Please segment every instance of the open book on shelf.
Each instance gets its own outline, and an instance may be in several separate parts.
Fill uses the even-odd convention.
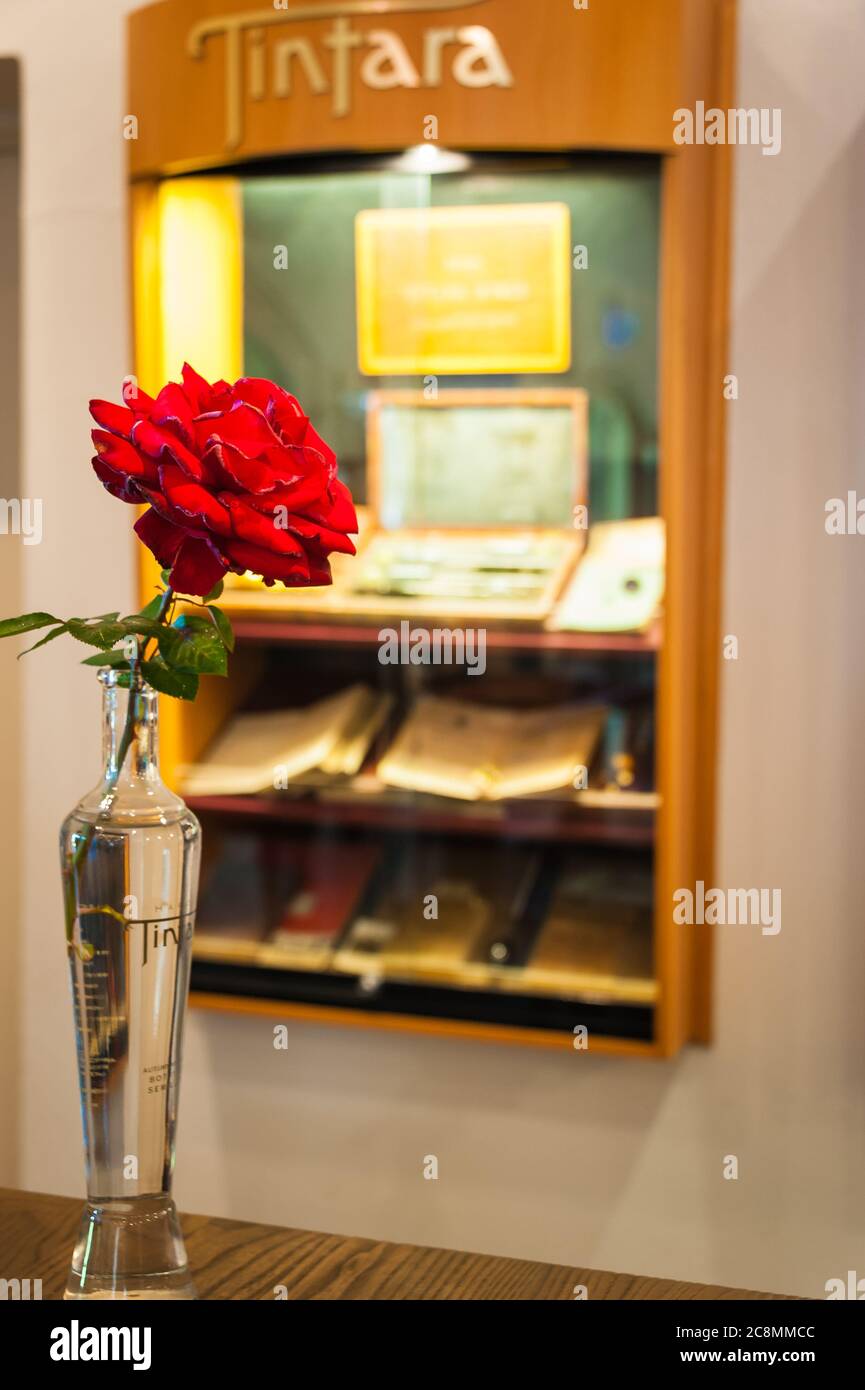
[[[492,942],[509,940],[518,930],[525,899],[525,884],[533,881],[537,871],[538,854],[512,845],[478,847],[444,842],[408,840],[392,858],[363,914],[356,918],[334,957],[334,968],[354,973],[391,975],[402,978],[422,977],[460,985],[488,972],[485,964]]]
[[[382,856],[381,847],[367,840],[322,840],[315,837],[231,832],[221,837],[203,868],[201,899],[193,948],[198,959],[228,960],[279,968],[325,969],[329,966],[332,948],[357,911]]]
[[[548,913],[523,971],[519,987],[527,991],[638,1004],[654,1003],[658,992],[653,966],[652,923],[652,877],[650,867],[635,856],[609,855],[591,860],[576,858],[558,871]]]
[[[179,769],[183,794],[196,796],[253,794],[274,790],[316,772],[326,778],[352,776],[357,772],[391,708],[391,698],[361,684],[357,684],[302,708],[238,714],[217,738],[199,762]]]
[[[655,516],[616,522],[597,523],[590,529],[588,546],[569,584],[547,623],[548,628],[555,631],[626,632],[644,631],[658,615],[663,598],[665,582],[665,534],[663,520]]]
[[[573,786],[577,768],[589,766],[607,714],[604,707],[569,705],[527,710],[498,708],[433,696],[420,697],[377,769],[381,782],[400,788],[466,800],[498,800],[517,797]]]

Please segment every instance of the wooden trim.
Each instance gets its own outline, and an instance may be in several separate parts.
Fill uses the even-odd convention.
[[[713,167],[711,220],[713,249],[710,264],[707,361],[706,368],[709,385],[707,411],[707,439],[704,514],[709,521],[703,532],[701,585],[704,596],[698,706],[698,756],[701,773],[701,792],[697,804],[698,819],[696,852],[697,876],[707,883],[714,882],[717,815],[720,663],[722,625],[726,429],[729,404],[722,394],[722,381],[728,370],[732,224],[733,148],[726,144],[717,148]],[[690,1035],[692,1040],[707,1044],[713,1039],[713,928],[705,925],[695,929]],[[736,81],[737,0],[721,0],[716,17],[717,89],[714,104],[725,110],[734,105]]]
[[[658,789],[661,796],[656,874],[656,946],[661,988],[657,1033],[664,1055],[673,1055],[687,1040],[708,1040],[711,985],[711,938],[708,928],[676,925],[672,920],[674,889],[714,879],[714,818],[721,555],[719,512],[722,501],[723,441],[722,366],[726,350],[726,289],[729,242],[729,147],[686,147],[663,161],[661,342],[661,500],[668,538],[664,644],[659,662]],[[689,70],[688,100],[728,103],[735,7],[726,0],[711,0],[707,5],[685,7],[682,57]],[[718,57],[721,33],[724,41],[720,68]]]
[[[676,670],[678,645],[683,641],[677,582],[678,519],[671,495],[673,480],[687,449],[675,436],[676,421],[674,385],[681,366],[672,362],[672,347],[680,316],[680,244],[676,233],[683,214],[680,204],[681,162],[674,159],[664,162],[662,177],[661,275],[659,313],[659,439],[661,512],[665,521],[667,544],[664,643],[658,659],[656,689],[656,788],[661,798],[656,841],[654,931],[656,972],[662,989],[655,1015],[656,1037],[665,1056],[673,1055],[686,1038],[678,1006],[683,986],[682,960],[672,928],[670,909],[672,886],[679,880],[674,868],[678,856],[671,852],[671,838],[681,836],[679,803],[681,796],[678,747],[686,727],[686,712],[682,707],[680,692],[681,681]]]
[[[635,0],[614,4],[596,0],[579,12],[569,0],[452,0],[307,0],[275,15],[267,0],[164,0],[135,10],[128,18],[129,90],[127,110],[139,118],[138,138],[127,142],[132,177],[181,172],[294,153],[403,150],[424,143],[428,113],[436,113],[443,144],[454,149],[556,149],[662,151],[674,149],[672,113],[681,103],[682,65],[680,60],[683,0]],[[507,70],[489,74],[489,85],[479,86],[460,69],[462,43],[450,42],[431,65],[426,59],[426,36],[431,29],[462,30],[476,26],[490,30]],[[418,76],[411,86],[373,87],[364,71],[367,59],[375,62],[375,31],[395,32]],[[195,27],[225,16],[250,18],[252,33],[212,33],[202,45],[195,42]],[[313,83],[293,57],[290,73],[279,72],[279,49],[302,39],[309,63],[318,69]],[[353,42],[340,79],[331,36],[338,12]],[[253,47],[265,59],[258,81],[252,81]],[[684,0],[685,8],[700,7],[708,0]]]
[[[292,1020],[319,1024],[504,1044],[530,1045],[550,1050],[574,1050],[572,1036],[561,1033],[545,1033],[539,1030],[420,1016],[370,1012],[336,1007],[193,991],[189,996],[190,1007],[205,1011]],[[609,1055],[656,1057],[662,1055],[654,1043],[594,1036],[589,1034],[589,1047],[578,1056]]]

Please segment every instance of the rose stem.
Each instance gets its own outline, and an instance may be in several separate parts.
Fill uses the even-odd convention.
[[[99,806],[103,814],[108,815],[116,798],[119,776],[135,735],[141,679],[140,666],[142,655],[140,644],[136,641],[136,654],[130,661],[130,690],[124,727],[117,753],[114,769],[109,777],[106,792]],[[64,902],[67,942],[71,944],[76,914],[75,891],[77,872],[92,844],[97,827],[94,822],[87,830],[78,845],[64,874]],[[165,589],[156,617],[156,623],[162,623],[175,598],[173,589],[169,586]]]

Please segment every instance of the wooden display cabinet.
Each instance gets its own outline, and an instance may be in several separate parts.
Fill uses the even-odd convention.
[[[540,846],[546,854],[647,855],[653,866],[653,972],[650,990],[628,1000],[559,999],[541,987],[517,1008],[513,980],[490,967],[458,980],[366,979],[362,972],[279,972],[231,959],[195,963],[192,1002],[200,1007],[571,1048],[574,1025],[588,1025],[591,1051],[665,1057],[711,1034],[711,945],[708,927],[677,927],[671,918],[674,889],[712,879],[717,691],[729,218],[729,149],[676,143],[674,112],[731,104],[734,0],[652,0],[575,9],[565,0],[526,6],[523,0],[310,1],[279,10],[256,0],[163,0],[134,12],[129,21],[130,194],[136,377],[146,391],[177,375],[185,358],[207,377],[251,375],[249,353],[267,362],[267,332],[249,348],[249,320],[264,324],[269,295],[250,279],[243,238],[268,250],[274,226],[268,179],[321,179],[336,208],[343,180],[354,180],[363,206],[365,171],[412,169],[420,178],[446,149],[445,169],[468,168],[495,183],[501,170],[562,181],[573,170],[614,183],[620,170],[638,170],[658,183],[657,310],[641,332],[656,345],[657,431],[643,442],[657,450],[657,509],[667,528],[667,576],[663,623],[637,634],[555,632],[535,623],[490,622],[487,648],[512,673],[577,672],[587,662],[611,680],[642,682],[655,692],[655,795],[640,806],[515,801],[493,816],[477,805],[404,805],[384,799],[206,798],[191,802],[218,840],[229,829],[288,835],[292,826],[384,843],[410,826],[413,844]],[[237,588],[231,599],[238,644],[228,681],[205,679],[195,708],[163,700],[162,756],[167,776],[198,758],[234,710],[245,706],[268,673],[277,687],[289,653],[298,669],[350,672],[375,666],[378,632],[362,614],[340,613],[294,594],[290,602]],[[511,386],[591,388],[592,362],[579,355],[590,331],[583,322],[569,378],[513,376]],[[632,342],[637,316],[616,306],[613,284],[601,328],[609,355]],[[352,284],[329,306],[342,344]],[[390,377],[371,381],[372,389],[419,389],[422,380]],[[309,378],[325,400],[337,397],[321,374]],[[575,277],[583,235],[572,219]],[[149,598],[154,568],[144,562],[141,591]],[[622,253],[646,260],[645,239]],[[500,385],[492,374],[482,376],[483,390]],[[250,198],[259,200],[256,224],[250,221]],[[342,394],[361,400],[351,381]],[[318,425],[317,409],[297,390]]]

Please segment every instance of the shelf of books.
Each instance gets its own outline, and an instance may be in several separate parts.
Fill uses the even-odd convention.
[[[254,618],[245,583],[226,590],[247,667],[243,696],[196,759],[175,769],[184,797],[206,825],[206,852],[192,982],[197,994],[351,1013],[366,1019],[440,1020],[442,1026],[513,1031],[553,1042],[578,1026],[634,1044],[651,1042],[658,987],[653,961],[653,856],[659,803],[654,770],[654,700],[663,553],[659,528],[653,523],[655,569],[640,613],[633,606],[633,551],[618,576],[605,569],[585,599],[587,624],[594,609],[621,630],[568,632],[564,643],[550,624],[490,627],[403,620],[382,594],[375,624],[315,611],[322,598],[294,597],[302,613],[279,612],[288,602],[259,591],[271,614]],[[569,587],[591,553],[578,545],[563,591]],[[624,534],[646,533],[648,524],[624,522]],[[615,583],[624,602],[617,613],[609,591]]]

